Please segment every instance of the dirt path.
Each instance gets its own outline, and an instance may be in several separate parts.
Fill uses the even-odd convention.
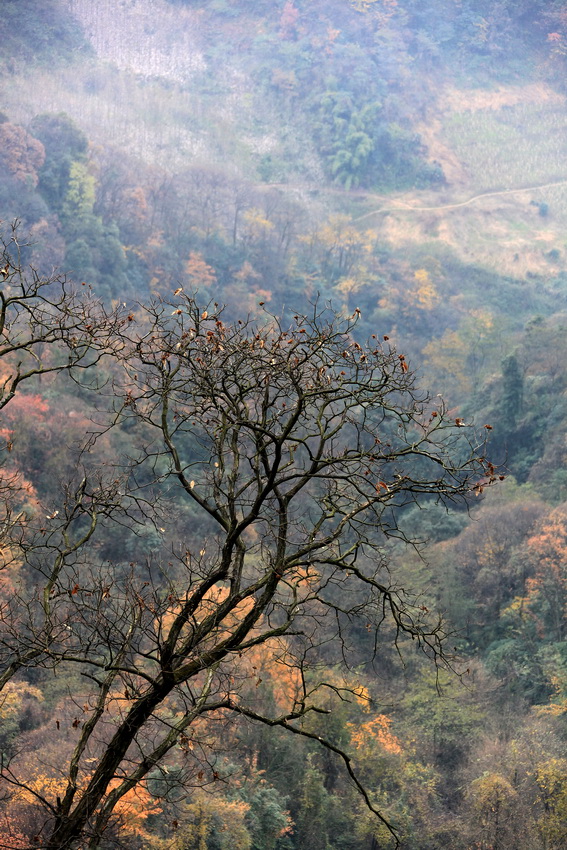
[[[553,187],[567,185],[567,180],[560,181],[528,187],[524,187],[484,193],[477,195],[463,202],[437,206],[419,207],[400,201],[401,206],[397,206],[383,207],[369,212],[353,220],[355,222],[360,222],[376,214],[394,212],[425,212],[450,210],[465,207],[481,199],[493,197],[510,195],[525,192],[535,191]]]

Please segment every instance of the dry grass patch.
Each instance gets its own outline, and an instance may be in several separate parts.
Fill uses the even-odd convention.
[[[441,108],[457,112],[465,111],[496,110],[521,104],[539,104],[546,103],[565,104],[565,96],[557,92],[549,86],[543,83],[535,83],[525,86],[502,86],[493,90],[477,89],[464,90],[453,88],[447,88],[440,99]]]

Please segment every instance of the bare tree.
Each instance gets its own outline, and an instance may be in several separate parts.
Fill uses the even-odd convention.
[[[86,289],[78,292],[67,281],[64,274],[43,278],[32,268],[25,268],[22,258],[29,246],[19,240],[17,222],[8,237],[0,238],[0,412],[4,409],[22,388],[45,376],[63,372],[78,381],[100,363],[107,352],[116,351],[120,344],[119,329],[129,322],[125,311],[109,311]],[[11,434],[3,432],[4,443],[1,447],[0,484],[0,529],[1,569],[6,569],[13,558],[25,557],[26,552],[49,552],[49,557],[43,558],[38,575],[42,578],[42,628],[38,624],[37,610],[31,618],[34,624],[32,633],[20,632],[21,612],[14,618],[8,610],[2,610],[5,628],[0,676],[0,690],[21,668],[36,664],[45,659],[51,638],[50,594],[63,563],[89,540],[97,524],[99,511],[108,515],[112,501],[111,489],[100,481],[92,486],[85,481],[74,489],[70,488],[60,517],[47,532],[45,528],[33,529],[21,504],[25,489],[10,456],[13,448]],[[69,533],[80,517],[89,519],[73,540]],[[36,544],[39,534],[41,545]]]
[[[93,367],[108,349],[119,342],[115,332],[126,320],[126,315],[107,311],[99,300],[93,297],[87,287],[82,293],[69,284],[64,275],[56,274],[48,278],[42,277],[34,269],[23,266],[22,255],[29,246],[19,241],[17,222],[8,238],[0,238],[0,357],[4,369],[0,386],[0,409],[10,402],[20,384],[38,376],[61,371],[77,373]]]
[[[99,432],[128,434],[129,455],[113,465],[112,480],[102,474],[94,484],[86,477],[70,493],[63,519],[45,540],[31,543],[26,554],[42,583],[36,594],[22,595],[0,625],[7,666],[60,665],[82,671],[86,687],[77,697],[76,738],[63,770],[64,790],[55,800],[31,788],[45,814],[35,845],[50,849],[98,847],[122,799],[182,748],[188,777],[192,771],[192,742],[203,724],[237,716],[314,739],[337,754],[371,810],[393,831],[357,778],[348,753],[308,729],[305,717],[329,710],[321,706],[324,684],[309,669],[322,639],[339,663],[348,651],[348,624],[360,618],[372,631],[389,622],[396,637],[411,636],[437,663],[444,663],[444,626],[395,584],[388,571],[388,541],[407,539],[398,520],[406,505],[426,499],[460,503],[495,475],[471,431],[420,392],[405,360],[385,341],[355,341],[356,315],[343,321],[315,304],[309,315],[296,315],[288,326],[266,313],[262,321],[226,321],[216,304],[205,308],[179,291],[174,303],[154,302],[114,327],[107,389],[111,420]],[[141,566],[102,566],[91,540],[98,517],[106,524],[151,521],[167,540],[169,551]],[[287,710],[277,715],[267,714],[245,687],[250,678],[248,655],[265,644],[296,673],[296,690]],[[2,769],[6,790],[31,787],[25,771],[16,759]],[[18,642],[29,644],[18,660]]]

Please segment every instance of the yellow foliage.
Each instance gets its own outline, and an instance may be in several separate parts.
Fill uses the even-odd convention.
[[[417,270],[414,274],[415,287],[409,293],[410,300],[413,305],[419,309],[426,310],[430,310],[437,306],[440,302],[440,297],[435,286],[431,280],[428,271],[424,268]]]
[[[522,618],[526,604],[526,598],[521,596],[516,596],[509,605],[502,609],[501,613],[501,617],[504,617],[512,615],[514,616],[518,615]]]
[[[539,791],[540,800],[544,809],[544,813],[538,821],[539,830],[545,841],[545,846],[553,850],[566,847],[567,837],[567,758],[552,758],[538,766],[535,776]]]
[[[250,850],[251,844],[250,835],[245,823],[245,818],[250,808],[247,803],[240,801],[229,801],[215,795],[195,794],[190,803],[186,805],[180,819],[181,823],[176,832],[173,842],[168,842],[168,850],[185,850],[190,847],[196,850],[208,850],[208,839],[214,823],[215,833],[222,835],[221,846],[235,850]]]
[[[536,775],[536,780],[542,796],[548,805],[552,803],[556,807],[561,804],[567,816],[567,759],[563,758],[552,758],[537,766]]]
[[[24,802],[33,804],[37,802],[37,797],[43,797],[50,804],[55,805],[58,797],[63,797],[67,786],[67,780],[63,777],[58,777],[48,776],[37,772],[34,778],[27,779],[25,788],[18,788],[13,797],[11,802]]]
[[[349,216],[338,214],[330,216],[326,224],[319,229],[316,235],[324,247],[329,248],[340,248],[344,249],[361,248],[367,250],[369,240],[367,234],[360,231],[352,225]]]
[[[347,295],[356,293],[364,285],[365,281],[351,276],[342,278],[336,286],[336,290]]]
[[[440,385],[445,395],[455,390],[461,395],[469,393],[478,381],[481,370],[489,361],[489,356],[499,351],[499,341],[492,314],[485,310],[472,310],[467,317],[463,319],[458,330],[448,330],[439,338],[429,343],[423,350],[426,366],[438,377]]]
[[[491,313],[483,309],[478,309],[476,310],[471,310],[469,314],[471,320],[474,324],[476,331],[477,338],[482,338],[494,328],[494,318]]]
[[[560,675],[554,672],[554,668],[555,660],[549,660],[543,665],[544,671],[548,677],[553,688],[553,693],[550,695],[548,704],[534,706],[532,710],[534,714],[540,716],[549,715],[547,716],[558,717],[567,714],[567,678],[564,672]]]
[[[370,710],[370,706],[371,702],[370,694],[367,688],[361,685],[356,685],[352,690],[353,693],[358,704],[362,706],[364,711],[367,712]]]
[[[507,801],[516,796],[517,792],[506,778],[496,773],[488,773],[473,781],[471,785],[471,795],[473,799],[475,807],[481,812],[494,810],[494,806]]]
[[[426,366],[436,373],[446,377],[450,376],[459,393],[468,393],[472,388],[471,377],[466,368],[467,346],[462,336],[456,331],[447,330],[440,339],[434,340],[424,347],[423,352]]]
[[[44,698],[40,689],[27,683],[10,681],[5,686],[0,696],[0,721],[4,721],[12,719],[16,717],[20,714],[24,699],[29,698],[35,699],[42,703]]]
[[[479,566],[491,568],[496,564],[502,563],[503,558],[506,556],[508,549],[508,544],[507,540],[491,535],[486,535],[477,550],[476,557]]]
[[[251,208],[246,211],[243,216],[243,221],[246,227],[248,236],[253,239],[259,239],[265,236],[266,234],[274,229],[274,223],[267,219],[261,210],[256,208]]]
[[[127,206],[129,218],[145,224],[149,208],[145,193],[141,186],[126,189],[123,194],[124,201]]]

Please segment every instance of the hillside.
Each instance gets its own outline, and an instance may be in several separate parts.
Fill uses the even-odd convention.
[[[5,0],[0,18],[0,205],[6,302],[17,313],[0,338],[1,483],[0,656],[0,845],[10,850],[62,850],[49,829],[72,829],[61,812],[81,813],[83,789],[95,790],[117,728],[126,734],[150,694],[157,695],[169,646],[195,641],[198,673],[165,698],[121,755],[95,810],[64,847],[136,850],[394,850],[393,826],[404,850],[559,850],[566,845],[567,587],[567,233],[567,10],[559,0],[63,0]],[[323,554],[286,572],[277,561],[287,497],[305,469],[317,470],[295,502],[289,546],[306,536]],[[23,346],[31,374],[18,385],[22,367],[8,334],[29,335],[44,305],[61,311],[62,339]],[[300,414],[329,390],[336,393],[282,450],[274,437],[297,390]],[[342,407],[345,382],[357,386],[337,433],[353,437],[365,465],[349,467],[353,446],[331,440],[312,449]],[[240,536],[230,581],[213,571],[238,525]],[[239,627],[276,579],[283,584],[241,641]],[[371,519],[340,519],[367,493],[377,508]],[[424,433],[448,449],[440,463],[420,451]],[[36,292],[30,313],[20,297],[20,263]],[[227,631],[238,639],[219,661],[204,661]],[[344,532],[344,549],[320,541],[327,522]],[[283,465],[281,482],[270,492],[272,453]],[[304,617],[294,629],[279,631],[298,603]],[[230,593],[257,570],[261,578],[240,596]],[[327,306],[344,332],[329,337]],[[330,461],[339,468],[332,485],[323,470]],[[331,361],[309,365],[330,344]],[[246,521],[265,497],[268,510]],[[172,751],[157,751],[171,733]]]
[[[95,56],[52,69],[24,70],[3,93],[5,109],[14,122],[26,125],[40,111],[69,113],[95,145],[119,147],[173,174],[196,164],[226,168],[249,179],[275,183],[303,201],[315,185],[319,193],[329,186],[320,151],[312,138],[300,105],[307,95],[295,68],[305,48],[298,33],[302,17],[292,21],[288,35],[279,23],[277,72],[265,67],[262,19],[254,16],[253,6],[237,15],[180,4],[159,0],[140,0],[125,4],[71,0],[62,6],[80,25]],[[381,238],[393,246],[429,243],[451,248],[464,262],[478,262],[515,277],[536,273],[550,279],[566,268],[562,233],[565,224],[564,171],[565,96],[547,82],[532,82],[529,76],[512,83],[490,82],[490,88],[456,87],[437,62],[421,92],[407,78],[408,57],[398,45],[397,64],[406,66],[389,72],[388,88],[393,89],[404,79],[407,100],[403,105],[409,128],[419,134],[426,162],[440,165],[445,180],[420,192],[388,193],[389,204],[382,198],[354,199],[366,221],[379,226]],[[358,21],[371,11],[353,12],[346,1],[329,7],[329,21],[342,25],[356,37]],[[325,201],[330,207],[343,205],[334,187]],[[380,96],[393,100],[387,111],[401,109],[383,87]],[[542,75],[540,56],[533,70],[533,80]],[[389,211],[387,215],[371,216],[372,208]],[[385,23],[396,33],[395,14]],[[545,204],[546,217],[538,216],[537,204]],[[416,211],[397,215],[408,206]],[[461,209],[456,205],[478,198]]]

